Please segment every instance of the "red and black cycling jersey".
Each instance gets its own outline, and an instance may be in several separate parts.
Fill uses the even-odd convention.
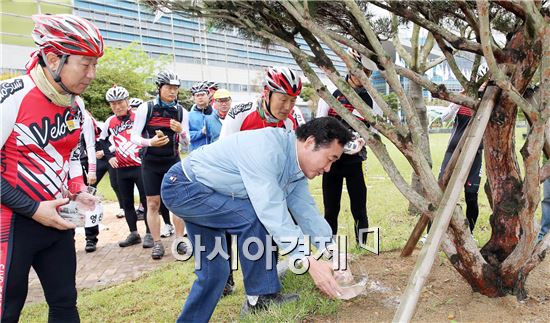
[[[169,158],[179,157],[178,147],[180,140],[187,141],[189,137],[189,113],[179,104],[168,106],[169,105],[159,103],[159,97],[144,103],[137,108],[132,134],[132,141],[142,147],[142,158],[145,160],[163,161]],[[157,129],[161,131],[169,138],[169,143],[163,146],[153,148],[150,144],[151,140],[156,134]],[[169,121],[173,119],[181,123],[182,129],[182,133],[177,133],[172,130]]]
[[[50,101],[36,86],[30,76],[26,75],[17,78],[5,81],[0,84],[2,96],[1,100],[2,128],[1,174],[12,186],[21,190],[34,200],[41,201],[56,199],[62,196],[62,189],[68,187],[68,180],[82,182],[82,171],[80,165],[78,144],[85,117],[84,104],[78,96],[75,102],[75,108],[57,106]],[[3,212],[5,207],[2,202]]]
[[[343,95],[341,91],[337,89],[333,92],[333,96],[350,112],[355,116],[358,120],[365,121],[364,117],[353,107],[347,98]],[[367,90],[362,87],[355,89],[356,92],[361,98],[369,107],[373,107],[373,101],[371,97],[368,93]],[[341,117],[333,107],[330,107],[328,111],[328,115],[336,118],[344,122],[351,130],[351,126],[347,125],[347,124]]]
[[[118,165],[119,168],[126,167],[133,167],[141,165],[141,160],[139,156],[139,152],[142,146],[137,145],[131,141],[131,136],[135,119],[135,115],[133,111],[129,110],[127,115],[119,117],[114,115],[110,117],[105,121],[106,125],[104,128],[107,132],[107,134],[103,133],[100,138],[104,138],[108,137],[112,145],[110,150],[115,153]]]
[[[220,138],[221,138],[240,131],[259,129],[269,127],[285,128],[291,130],[293,130],[305,122],[300,109],[298,107],[294,107],[287,119],[275,122],[269,122],[260,112],[261,98],[255,102],[248,102],[235,105],[229,110],[223,122],[220,134]]]
[[[466,117],[471,117],[473,114],[473,110],[465,106],[460,106],[457,113],[459,115],[468,116]]]

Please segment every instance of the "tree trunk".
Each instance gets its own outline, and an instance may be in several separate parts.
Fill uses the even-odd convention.
[[[451,258],[451,262],[468,282],[474,290],[491,297],[513,294],[525,298],[524,282],[528,274],[524,267],[526,260],[516,262],[503,269],[503,263],[518,246],[520,240],[524,234],[522,224],[533,220],[533,200],[539,201],[541,197],[526,193],[515,151],[515,125],[517,113],[517,105],[505,94],[501,94],[497,100],[484,136],[484,156],[487,175],[486,191],[493,213],[489,219],[492,229],[491,238],[481,250],[483,259],[476,259],[471,253],[461,252],[463,241],[457,233],[451,239],[459,257]],[[514,34],[506,46],[501,64],[507,63],[515,69],[510,71],[510,81],[521,94],[525,90],[540,63],[541,41],[531,41],[525,37],[526,30],[522,29]],[[527,258],[533,251],[533,247],[523,247],[528,253]],[[525,241],[524,245],[533,246],[532,241]]]
[[[429,139],[428,126],[429,122],[427,112],[422,93],[422,87],[418,84],[410,81],[409,86],[409,95],[419,117],[422,127],[423,132],[421,135],[421,149],[429,164],[432,165],[431,152],[430,153]],[[414,190],[421,195],[425,197],[425,194],[417,174],[413,170],[411,177],[411,185]],[[408,211],[412,216],[420,213],[416,207],[411,203],[409,203]]]

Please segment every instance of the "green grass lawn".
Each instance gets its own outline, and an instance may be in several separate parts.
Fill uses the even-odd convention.
[[[78,305],[82,321],[107,322],[150,321],[174,321],[181,310],[194,278],[192,262],[174,262],[158,269],[135,281],[99,290],[84,290],[79,293]],[[407,213],[408,203],[394,186],[376,159],[370,154],[367,162],[368,210],[370,225],[380,227],[380,247],[382,251],[396,250],[403,246],[418,218]],[[341,302],[326,299],[318,293],[308,275],[299,276],[288,274],[283,281],[284,291],[301,293],[301,301],[279,308],[274,308],[259,315],[252,315],[241,319],[247,322],[293,322],[300,321],[311,315],[326,315],[335,313],[340,309]],[[241,320],[239,314],[244,296],[242,278],[239,270],[236,275],[237,289],[235,294],[221,300],[213,316],[212,321],[232,321]],[[490,227],[488,222],[490,210],[485,193],[481,188],[479,196],[480,214],[474,234],[481,246],[490,238]],[[430,138],[434,167],[434,174],[438,173],[450,134],[432,134]],[[348,236],[354,241],[353,225],[348,196],[344,192],[340,217],[339,234]],[[47,307],[44,303],[26,307],[21,318],[22,322],[47,321]],[[390,154],[395,157],[395,162],[406,178],[410,178],[411,170],[406,161],[395,149],[391,149]],[[310,183],[310,189],[318,205],[322,209],[321,179],[317,178]],[[106,199],[114,199],[114,195],[110,190],[108,179],[104,179],[99,187],[99,191]],[[353,252],[366,252],[352,247]],[[516,147],[521,148],[519,138]],[[525,131],[520,128],[519,135]],[[485,184],[485,175],[481,183]],[[464,206],[463,196],[461,202]]]

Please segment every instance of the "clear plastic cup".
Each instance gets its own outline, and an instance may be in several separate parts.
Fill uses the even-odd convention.
[[[89,227],[97,225],[101,220],[103,212],[101,203],[99,197],[96,196],[96,188],[89,186],[84,186],[79,184],[75,184],[66,189],[62,190],[62,195],[69,198],[69,203],[58,208],[58,212],[61,217],[79,227]]]
[[[348,261],[349,255],[345,253],[338,253],[336,257],[333,258],[334,277],[343,292],[337,298],[344,300],[349,300],[365,292],[368,279],[368,274],[361,270],[358,274],[354,276]]]

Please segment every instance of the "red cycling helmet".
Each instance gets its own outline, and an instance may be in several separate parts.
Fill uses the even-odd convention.
[[[301,91],[302,87],[302,83],[300,78],[296,72],[287,67],[270,67],[266,69],[266,74],[264,80],[264,88],[271,92],[275,92],[289,95],[295,97],[299,95]]]
[[[68,56],[73,55],[78,55],[92,57],[99,57],[103,56],[104,50],[104,42],[98,28],[93,24],[85,19],[70,14],[44,15],[32,15],[35,27],[32,33],[32,37],[39,49],[31,55],[31,59],[27,64],[26,68],[28,73],[34,68],[39,60],[39,56],[43,57],[46,68],[48,69],[54,80],[65,92],[74,95],[62,82],[60,74]],[[53,53],[61,57],[61,61],[58,67],[55,71],[51,69],[44,56],[49,53]]]
[[[97,57],[103,56],[104,50],[104,42],[99,30],[95,25],[85,19],[71,14],[43,15],[32,15],[35,27],[32,33],[32,38],[39,48],[47,53],[51,50],[67,55],[77,55]]]

